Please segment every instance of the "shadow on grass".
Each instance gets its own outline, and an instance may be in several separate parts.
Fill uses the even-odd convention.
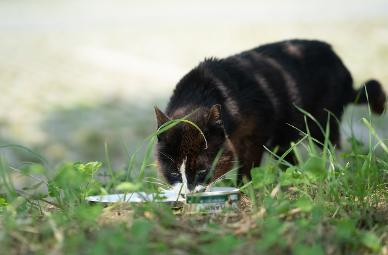
[[[144,144],[145,140],[155,129],[156,125],[154,119],[153,104],[164,105],[163,100],[156,99],[152,101],[143,103],[135,102],[129,102],[119,98],[110,98],[93,104],[76,105],[68,108],[55,109],[45,116],[40,125],[40,127],[46,138],[41,143],[32,145],[26,144],[14,137],[7,137],[5,132],[0,138],[0,145],[24,145],[28,147],[33,151],[43,156],[52,166],[60,162],[73,161],[99,161],[106,162],[105,143],[109,155],[109,159],[114,169],[125,167],[129,156],[137,149]],[[26,162],[41,162],[37,158],[21,148],[11,146],[2,148],[1,155],[11,164],[18,166]],[[6,130],[7,126],[6,123],[1,123],[0,129]],[[141,150],[136,158],[140,160],[144,157]]]
[[[112,163],[113,167],[122,167],[128,159],[128,154],[136,150],[155,129],[153,103],[142,104],[138,102],[128,102],[118,98],[111,98],[94,105],[79,105],[71,108],[61,109],[51,112],[41,124],[41,128],[47,137],[45,144],[41,145],[39,150],[50,159],[56,161],[102,161],[106,160],[105,149],[105,143],[107,144],[109,159]]]

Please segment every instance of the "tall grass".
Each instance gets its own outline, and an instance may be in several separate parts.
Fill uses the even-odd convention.
[[[158,179],[152,157],[152,150],[158,134],[182,122],[190,122],[185,119],[168,122],[148,138],[143,146],[133,155],[128,155],[128,167],[121,171],[110,167],[109,146],[105,145],[106,163],[104,167],[98,162],[75,162],[61,164],[51,171],[40,156],[42,163],[24,165],[20,170],[8,165],[4,156],[0,161],[0,253],[7,254],[47,253],[60,254],[120,254],[124,253],[137,254],[287,254],[387,254],[388,211],[387,202],[388,158],[387,143],[377,135],[369,118],[365,118],[361,121],[369,130],[370,138],[374,137],[378,143],[361,144],[355,137],[350,137],[351,147],[348,151],[340,151],[328,141],[330,126],[320,127],[325,136],[324,142],[318,146],[308,129],[283,155],[278,156],[275,152],[269,151],[269,158],[260,166],[252,169],[252,180],[241,187],[243,195],[242,210],[231,214],[207,215],[187,215],[183,212],[176,212],[167,206],[152,202],[136,205],[115,204],[104,208],[98,204],[87,204],[84,198],[89,195],[142,190],[156,191],[165,184]],[[14,182],[15,174],[43,181],[19,191]],[[294,153],[298,163],[294,166],[284,160],[288,153]],[[137,154],[142,149],[144,157],[138,162]],[[100,171],[106,171],[107,180],[101,179]],[[38,187],[44,186],[48,192],[39,192]],[[306,113],[306,123],[314,118]],[[386,153],[376,154],[378,147]],[[2,146],[2,151],[11,148]]]

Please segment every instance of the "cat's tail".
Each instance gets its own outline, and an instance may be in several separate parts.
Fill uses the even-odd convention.
[[[359,89],[354,91],[352,98],[352,102],[356,104],[369,104],[373,113],[377,114],[381,114],[384,112],[387,99],[387,97],[383,89],[381,84],[376,80],[371,79],[371,80],[366,81],[363,86]]]

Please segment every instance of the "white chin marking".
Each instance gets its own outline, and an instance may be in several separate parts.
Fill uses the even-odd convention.
[[[182,163],[180,167],[180,171],[182,178],[183,186],[183,190],[182,188],[183,193],[188,193],[189,190],[188,190],[186,174],[185,172],[186,168],[186,159],[188,158],[185,158]]]
[[[171,192],[179,194],[178,193],[180,192],[181,194],[185,194],[185,191],[183,187],[181,186],[184,184],[180,183],[175,183],[169,191],[173,191]],[[181,189],[182,187],[182,191]]]
[[[194,193],[197,192],[201,192],[205,190],[205,186],[201,185],[197,185],[194,189],[193,191]]]

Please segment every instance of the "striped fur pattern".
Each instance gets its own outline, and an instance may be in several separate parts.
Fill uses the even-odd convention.
[[[159,126],[169,120],[183,117],[190,114],[189,119],[195,123],[204,131],[208,144],[207,149],[199,131],[186,123],[177,125],[159,137],[156,152],[156,157],[160,171],[169,183],[182,182],[180,170],[183,163],[188,188],[193,189],[198,185],[214,180],[229,170],[237,158],[240,166],[238,176],[240,182],[244,177],[251,179],[250,169],[260,164],[264,145],[272,149],[278,146],[280,155],[287,150],[292,142],[301,136],[293,126],[301,130],[306,130],[304,116],[295,106],[302,108],[314,116],[322,126],[326,126],[328,110],[340,120],[346,105],[352,102],[366,103],[366,90],[373,111],[380,114],[384,111],[386,97],[379,82],[372,80],[367,82],[363,88],[357,91],[353,89],[353,83],[351,75],[340,59],[334,52],[329,44],[320,41],[300,40],[289,40],[261,46],[224,59],[206,59],[182,78],[176,86],[165,113],[155,108]],[[330,141],[339,147],[340,136],[338,123],[334,118],[330,118]],[[308,121],[309,131],[317,140],[323,141],[324,137],[318,126],[313,121]],[[221,148],[222,152],[214,171],[210,173],[211,165]],[[292,155],[286,159],[293,163]]]

